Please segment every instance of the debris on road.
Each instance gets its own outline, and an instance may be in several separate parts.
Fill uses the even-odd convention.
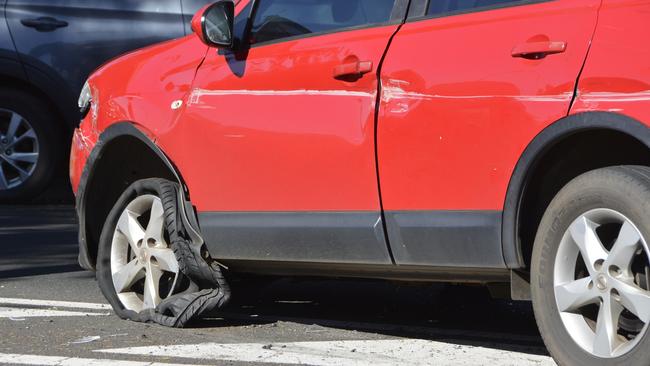
[[[85,336],[87,337],[83,337],[69,343],[70,344],[83,344],[93,342],[98,340],[102,338],[99,336]]]

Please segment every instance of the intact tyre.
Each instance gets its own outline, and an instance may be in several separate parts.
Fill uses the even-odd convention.
[[[559,365],[650,365],[650,336],[648,330],[650,319],[650,175],[650,168],[637,166],[620,166],[600,169],[583,174],[566,185],[551,202],[542,219],[536,236],[531,263],[531,288],[534,311],[540,332],[549,351]]]
[[[17,202],[27,201],[42,192],[51,182],[56,170],[61,164],[61,159],[63,155],[62,133],[60,125],[48,105],[38,98],[26,92],[20,90],[0,89],[0,203]]]
[[[127,188],[117,201],[106,219],[99,241],[96,275],[100,289],[115,311],[117,315],[124,319],[133,319],[141,312],[155,309],[162,301],[174,295],[197,292],[199,287],[183,275],[171,244],[167,216],[175,213],[175,196],[168,193],[174,189],[174,183],[162,179],[146,179],[135,182]]]

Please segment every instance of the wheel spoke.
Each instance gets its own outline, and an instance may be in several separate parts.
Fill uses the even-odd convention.
[[[625,221],[622,226],[618,237],[613,245],[606,262],[607,265],[614,264],[623,269],[627,270],[631,267],[632,260],[638,248],[641,238],[638,232],[631,223]]]
[[[646,323],[650,322],[650,291],[643,290],[635,285],[632,285],[619,280],[614,280],[613,286],[618,292],[620,296],[622,306],[635,315],[642,321]]]
[[[39,154],[35,152],[27,153],[22,153],[16,152],[11,155],[7,157],[11,160],[29,163],[37,163]]]
[[[29,173],[14,163],[16,162],[4,156],[0,156],[0,159],[4,160],[9,165],[18,172],[20,178],[23,180],[27,179],[29,177]]]
[[[35,139],[36,139],[36,135],[33,129],[30,129],[9,143],[6,147],[10,148],[17,144],[18,143],[28,138]]]
[[[5,134],[5,138],[9,141],[13,141],[16,132],[22,122],[22,118],[19,114],[15,113],[13,113],[11,118],[10,121],[6,136]]]
[[[154,199],[152,204],[149,222],[147,226],[146,233],[146,237],[155,239],[157,243],[162,242],[163,235],[164,219],[164,211],[161,200],[156,198]]]
[[[123,235],[125,235],[133,251],[137,253],[139,250],[137,244],[139,241],[144,239],[145,234],[144,230],[133,213],[129,210],[125,210],[120,217],[118,221],[117,228]]]
[[[163,248],[153,248],[149,250],[150,256],[156,259],[158,263],[158,267],[162,270],[174,273],[178,273],[179,271],[178,263],[174,253],[171,249]]]
[[[144,267],[139,263],[137,259],[134,259],[122,267],[122,268],[112,275],[113,279],[114,286],[117,293],[121,293],[131,288],[134,283],[139,280],[144,276]]]
[[[598,260],[603,260],[607,258],[608,254],[597,235],[595,230],[598,226],[597,224],[582,216],[571,225],[569,229],[571,236],[578,247],[587,267],[587,268],[591,275],[594,275],[596,271],[593,264]]]
[[[564,284],[555,286],[555,295],[558,306],[558,310],[562,312],[566,311],[571,312],[576,311],[580,308],[586,305],[598,302],[599,296],[593,285],[590,290],[589,286],[591,278],[588,277],[580,279]]]
[[[144,299],[144,309],[154,308],[160,303],[161,299],[159,293],[159,282],[162,275],[162,271],[153,265],[149,262],[146,267],[146,273],[144,291],[143,295]]]
[[[604,298],[600,306],[596,324],[595,337],[593,347],[593,353],[598,356],[603,357],[611,357],[615,350],[621,342],[619,339],[617,331],[618,329],[618,320],[623,308],[620,304],[612,299],[608,294]]]

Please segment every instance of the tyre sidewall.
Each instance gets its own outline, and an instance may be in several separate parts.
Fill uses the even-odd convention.
[[[562,323],[555,299],[553,284],[554,262],[561,241],[570,224],[577,218],[592,209],[603,208],[613,209],[624,215],[634,223],[646,239],[650,238],[650,181],[643,176],[623,167],[601,169],[585,174],[575,179],[562,189],[549,206],[541,221],[535,241],[531,266],[531,291],[536,320],[548,349],[560,365],[650,365],[650,330],[647,331],[633,350],[617,358],[604,359],[593,356],[585,351],[573,340]]]

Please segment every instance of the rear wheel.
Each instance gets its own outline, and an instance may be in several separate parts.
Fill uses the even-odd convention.
[[[650,365],[650,338],[648,331],[650,318],[650,168],[626,166],[601,169],[584,174],[566,185],[551,202],[540,224],[535,241],[531,265],[531,288],[535,315],[543,338],[551,354],[560,365],[588,364],[593,365]]]

